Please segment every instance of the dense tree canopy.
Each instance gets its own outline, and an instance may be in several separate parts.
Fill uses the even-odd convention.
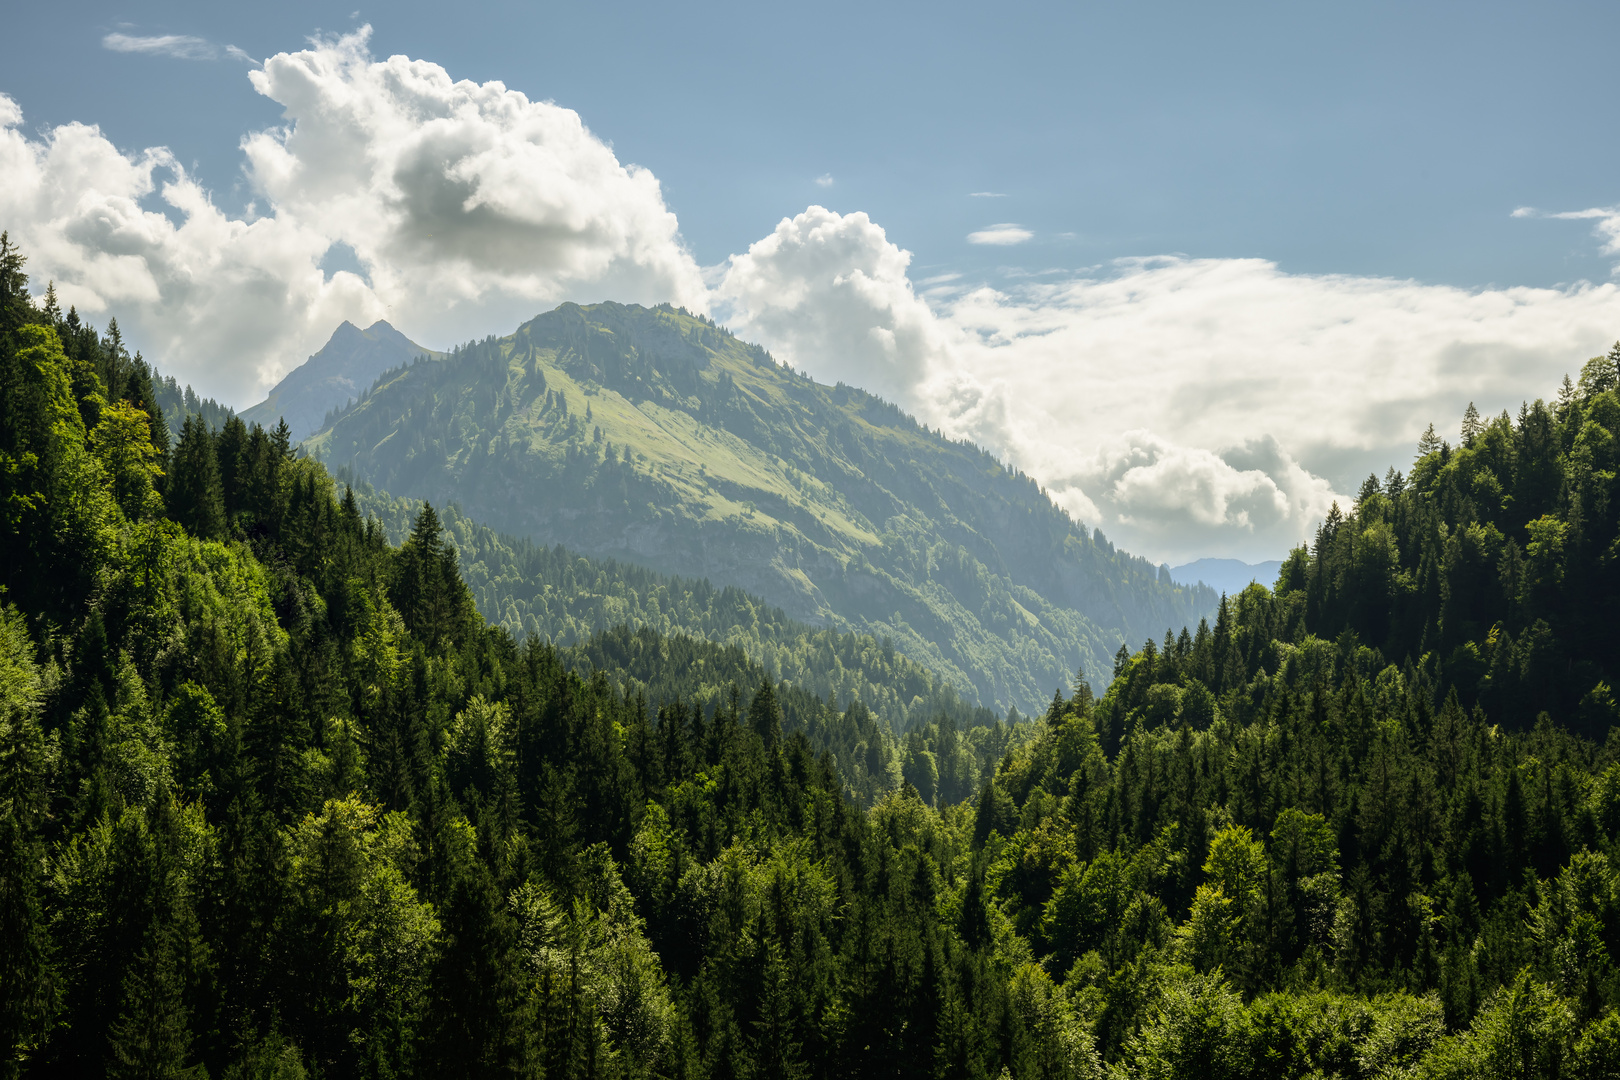
[[[187,414],[172,446],[144,364],[117,341],[28,298],[19,255],[0,241],[0,550],[0,1065],[9,1076],[986,1077],[1611,1077],[1620,1073],[1620,747],[1603,718],[1602,598],[1611,536],[1598,444],[1609,387],[1592,371],[1558,408],[1582,418],[1557,463],[1556,494],[1531,483],[1493,518],[1462,509],[1453,467],[1509,424],[1464,432],[1464,447],[1427,446],[1410,480],[1392,477],[1286,564],[1275,591],[1253,585],[1204,624],[1119,656],[1104,694],[1082,680],[1028,724],[966,724],[945,714],[898,731],[857,699],[829,701],[724,642],[619,626],[562,647],[484,620],[462,573],[462,546],[424,503],[400,543],[316,462],[295,456],[285,433]],[[1480,680],[1456,650],[1507,638],[1555,650],[1565,674],[1522,662],[1510,694]],[[1496,593],[1469,592],[1469,541],[1450,542],[1491,521]],[[1411,590],[1361,591],[1417,567]]]
[[[1302,593],[1304,627],[1319,637],[1337,639],[1346,632],[1395,661],[1411,658],[1435,675],[1441,688],[1456,686],[1466,704],[1482,703],[1495,719],[1525,728],[1542,712],[1600,739],[1617,718],[1613,694],[1620,640],[1612,614],[1620,602],[1620,508],[1615,441],[1620,430],[1619,345],[1585,364],[1578,383],[1565,382],[1555,402],[1526,404],[1514,420],[1505,413],[1485,423],[1470,405],[1457,447],[1440,440],[1429,427],[1408,477],[1392,469],[1383,480],[1369,476],[1350,514],[1330,513],[1310,550],[1298,549],[1283,568],[1278,591]]]

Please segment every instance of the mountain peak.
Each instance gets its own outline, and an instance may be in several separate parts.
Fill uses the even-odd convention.
[[[245,422],[273,426],[279,419],[286,418],[294,440],[300,441],[320,431],[328,414],[360,396],[384,372],[425,356],[436,358],[444,355],[416,344],[383,319],[363,330],[347,319],[337,327],[325,345],[273,388],[265,400],[240,414]]]

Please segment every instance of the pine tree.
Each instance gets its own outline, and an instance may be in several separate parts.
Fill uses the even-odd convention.
[[[1418,458],[1421,459],[1441,449],[1441,441],[1434,429],[1434,425],[1430,423],[1420,439],[1418,447]]]
[[[1481,420],[1477,409],[1473,402],[1469,402],[1463,418],[1460,433],[1462,446],[1471,447],[1474,441],[1484,429],[1484,425]]]
[[[782,733],[781,729],[782,711],[775,692],[768,679],[762,681],[750,704],[748,717],[750,727],[764,742],[767,747],[777,747],[780,743]]]
[[[167,501],[171,516],[196,537],[203,539],[222,539],[227,534],[223,490],[214,440],[200,416],[187,416],[182,427],[181,441],[175,452],[169,484]]]

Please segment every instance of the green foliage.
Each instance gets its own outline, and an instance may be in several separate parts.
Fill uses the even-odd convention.
[[[668,576],[629,563],[586,557],[559,547],[549,549],[499,534],[468,519],[453,503],[444,511],[444,543],[455,550],[460,571],[484,620],[507,629],[519,642],[532,636],[563,646],[578,646],[597,636],[619,641],[621,628],[650,629],[662,638],[693,637],[722,647],[678,665],[679,669],[714,672],[698,679],[708,697],[734,682],[757,686],[759,679],[741,660],[724,659],[732,648],[774,679],[787,682],[831,704],[859,702],[895,733],[943,716],[962,727],[993,725],[997,714],[964,701],[952,685],[897,651],[890,640],[809,626],[737,587],[715,588],[706,581]],[[354,496],[359,511],[378,520],[390,542],[404,542],[423,507],[421,501],[378,495],[365,486]],[[639,677],[643,682],[660,681],[662,695],[701,693],[697,685],[674,687],[667,674],[675,666],[665,661],[658,672],[644,671]],[[617,671],[632,662],[628,651],[606,663]]]
[[[1614,354],[1588,362],[1578,383],[1553,407],[1539,400],[1522,408],[1516,420],[1465,418],[1462,446],[1426,439],[1408,478],[1392,470],[1383,483],[1370,476],[1351,514],[1332,513],[1309,549],[1296,550],[1279,583],[1279,597],[1301,597],[1304,631],[1332,641],[1348,633],[1393,662],[1419,664],[1444,690],[1455,685],[1465,706],[1482,705],[1502,723],[1529,728],[1540,712],[1600,739],[1617,718],[1607,691],[1619,675],[1606,615],[1620,599],[1620,502],[1617,498],[1615,436],[1620,429]]]

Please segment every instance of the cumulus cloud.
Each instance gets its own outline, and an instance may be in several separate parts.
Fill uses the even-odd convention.
[[[815,183],[819,186],[824,188],[832,186],[835,182],[834,177],[829,173],[825,173],[815,179]]]
[[[1047,481],[1048,494],[1080,520],[1106,524],[1119,536],[1121,528],[1136,538],[1154,537],[1153,548],[1164,549],[1164,535],[1188,537],[1192,550],[1204,551],[1213,537],[1292,537],[1300,524],[1321,519],[1336,497],[1329,483],[1303,469],[1271,436],[1261,436],[1220,452],[1181,445],[1146,430],[1131,430],[1102,446],[1091,460],[1079,455],[1066,476],[1059,461],[1053,463],[1054,473]]]
[[[1164,258],[1121,262],[1096,273],[1007,293],[983,288],[947,301],[938,313],[952,333],[953,378],[932,380],[951,394],[917,401],[918,410],[959,433],[998,447],[1062,493],[1085,492],[1092,509],[1070,494],[1067,506],[1148,554],[1169,559],[1206,554],[1272,557],[1308,535],[1336,492],[1342,501],[1367,472],[1410,463],[1418,434],[1432,420],[1444,432],[1472,400],[1489,413],[1553,392],[1560,377],[1620,335],[1620,293],[1613,285],[1470,290],[1389,279],[1289,274],[1262,260]],[[1189,507],[1178,513],[1160,492],[1185,494]]]
[[[1030,231],[1012,223],[1000,223],[968,234],[967,242],[978,245],[1009,246],[1020,244],[1032,239],[1034,234]]]
[[[1469,400],[1489,413],[1553,391],[1560,376],[1620,336],[1620,293],[1614,285],[1471,290],[1381,278],[1288,274],[1263,259],[1134,259],[1010,290],[941,288],[922,300],[905,275],[910,258],[864,216],[810,209],[731,262],[719,291],[734,324],[822,379],[839,378],[891,394],[924,422],[993,449],[1041,481],[1057,502],[1134,551],[1172,562],[1208,555],[1271,559],[1308,536],[1335,498],[1346,504],[1365,472],[1408,465],[1425,424],[1456,422]]]
[[[883,230],[861,212],[844,215],[813,205],[795,218],[783,219],[771,235],[753,244],[747,253],[732,257],[716,290],[718,310],[738,335],[768,343],[777,357],[795,368],[810,366],[821,379],[846,381],[899,401],[910,400],[916,387],[946,363],[944,333],[938,319],[914,290],[907,274],[911,255],[889,242]]]
[[[218,50],[213,44],[202,38],[186,35],[162,35],[142,36],[113,32],[105,35],[102,40],[103,48],[114,52],[151,54],[191,60],[209,60],[218,58]]]
[[[384,317],[418,340],[443,345],[513,323],[564,300],[671,301],[706,311],[706,289],[651,172],[622,162],[569,110],[490,83],[457,82],[439,65],[397,56],[379,62],[368,54],[366,27],[353,35],[313,42],[307,50],[273,56],[249,75],[256,90],[284,106],[285,124],[244,138],[245,170],[258,204],[240,217],[225,214],[165,148],[123,154],[94,127],[69,123],[30,138],[15,103],[0,95],[0,216],[30,255],[30,272],[92,318],[117,315],[128,337],[170,373],[243,406],[318,347],[343,318],[363,324]],[[367,273],[322,273],[321,262],[336,245],[346,246]]]

